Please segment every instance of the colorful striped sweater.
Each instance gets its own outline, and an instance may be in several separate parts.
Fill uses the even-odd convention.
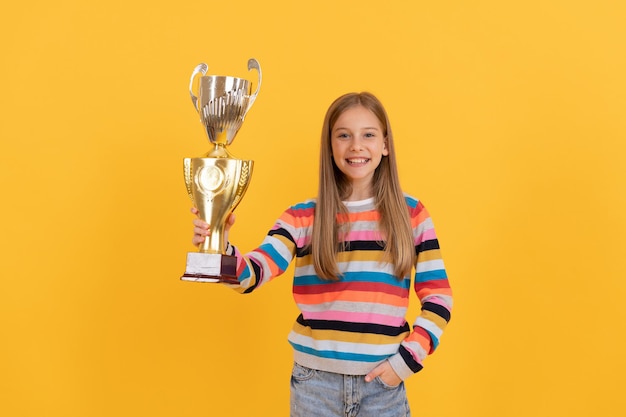
[[[431,218],[421,202],[407,195],[405,199],[409,209],[417,257],[414,279],[414,290],[421,303],[421,313],[414,322],[412,332],[405,318],[409,302],[411,276],[399,280],[394,274],[393,265],[383,262],[383,250],[373,198],[361,201],[345,202],[349,212],[350,230],[346,240],[348,244],[337,256],[338,267],[342,275],[338,281],[323,280],[316,275],[310,254],[306,247],[310,241],[316,200],[310,200],[294,205],[284,212],[258,248],[244,255],[235,247],[229,245],[228,253],[236,255],[239,286],[232,287],[243,293],[251,292],[284,272],[295,257],[293,296],[301,312],[288,337],[294,351],[294,360],[301,365],[315,369],[350,375],[364,375],[386,359],[402,380],[421,370],[424,358],[435,350],[443,330],[450,318],[452,295]]]

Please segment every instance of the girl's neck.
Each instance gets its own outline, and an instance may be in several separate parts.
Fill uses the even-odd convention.
[[[374,196],[372,188],[370,183],[365,185],[361,184],[357,184],[353,182],[352,187],[351,193],[348,197],[343,200],[346,201],[359,201],[368,199]]]
[[[351,200],[347,201],[347,200],[342,201],[342,202],[346,208],[351,211],[356,208],[370,207],[371,205],[375,203],[374,198],[375,197],[372,197],[361,200]]]

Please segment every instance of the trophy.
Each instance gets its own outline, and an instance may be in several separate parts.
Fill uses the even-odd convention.
[[[227,255],[224,239],[225,224],[229,216],[240,202],[250,183],[253,165],[253,160],[237,160],[227,149],[234,139],[258,94],[261,83],[262,75],[259,63],[254,59],[248,59],[248,71],[255,69],[258,75],[256,90],[252,95],[251,81],[235,77],[207,75],[208,66],[202,62],[192,72],[189,87],[192,102],[199,115],[213,148],[202,157],[184,158],[184,175],[187,191],[199,213],[199,217],[210,225],[210,231],[204,242],[199,245],[198,252],[187,253],[186,271],[180,279],[188,281],[217,283],[215,282],[237,283],[235,256]],[[197,97],[194,93],[194,85],[198,85]]]

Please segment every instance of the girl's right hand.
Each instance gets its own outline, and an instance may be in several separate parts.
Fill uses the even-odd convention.
[[[198,246],[205,241],[205,237],[209,235],[210,229],[210,225],[204,221],[197,217],[193,220],[194,230],[193,228],[194,235],[192,239],[193,246]],[[228,241],[228,237],[229,231],[235,221],[235,217],[234,213],[231,213],[227,220],[225,225],[224,236],[224,245],[226,248]],[[191,213],[197,216],[199,212],[195,207],[191,207]]]

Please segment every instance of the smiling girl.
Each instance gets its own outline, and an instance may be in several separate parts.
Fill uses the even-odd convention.
[[[333,416],[390,417],[409,416],[410,412],[403,380],[421,370],[423,361],[438,345],[440,337],[450,318],[452,295],[431,218],[421,202],[402,191],[399,181],[392,133],[387,115],[380,101],[370,93],[351,93],[340,97],[332,103],[325,116],[321,139],[319,188],[316,198],[293,205],[282,214],[259,247],[245,254],[229,243],[227,253],[237,257],[238,284],[231,287],[242,293],[252,292],[284,272],[294,260],[293,297],[300,311],[288,338],[294,350],[294,365],[291,380],[291,417]],[[421,304],[421,313],[414,321],[412,330],[405,318],[412,286]],[[200,245],[208,234],[209,224],[195,218],[193,244]],[[235,222],[231,215],[227,229]]]

